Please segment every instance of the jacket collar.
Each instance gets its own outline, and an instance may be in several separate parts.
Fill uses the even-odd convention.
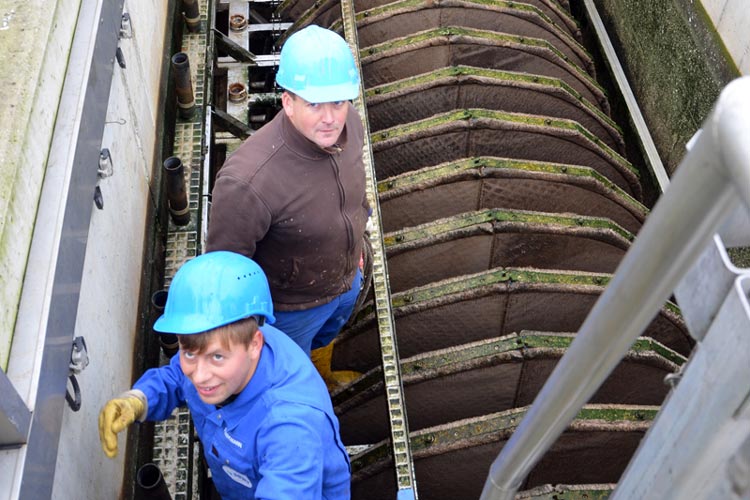
[[[278,113],[281,117],[281,133],[284,143],[295,153],[303,157],[311,159],[322,159],[345,149],[347,141],[347,128],[345,124],[337,144],[329,148],[322,148],[308,139],[298,131],[286,115],[282,108]],[[347,123],[349,118],[347,114]]]
[[[251,379],[243,390],[236,396],[234,400],[217,410],[223,412],[225,424],[229,430],[233,429],[240,423],[247,413],[250,408],[255,405],[262,396],[272,385],[273,372],[272,368],[275,356],[272,350],[265,342],[261,350],[261,355],[255,371]]]

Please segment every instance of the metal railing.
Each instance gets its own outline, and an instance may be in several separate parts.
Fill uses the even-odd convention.
[[[750,76],[732,81],[721,93],[710,115],[665,192],[644,224],[637,239],[620,264],[612,280],[587,317],[568,351],[557,365],[537,397],[528,413],[492,465],[481,496],[482,500],[512,499],[533,466],[552,445],[619,362],[688,272],[726,219],[742,207],[750,210]]]
[[[750,498],[750,487],[746,464],[750,464],[750,300],[750,270],[737,268],[730,260],[722,238],[718,234],[674,292],[683,306],[684,316],[691,333],[698,341],[688,362],[679,373],[671,376],[675,386],[619,481],[611,499],[678,500],[683,498],[737,500]],[[750,230],[745,229],[741,234],[750,235]]]

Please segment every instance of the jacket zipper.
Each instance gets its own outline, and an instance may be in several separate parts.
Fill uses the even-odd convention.
[[[338,161],[338,154],[335,156],[331,154],[331,158],[334,168],[334,172],[340,195],[340,210],[342,217],[344,220],[347,233],[347,238],[348,246],[346,256],[346,262],[345,275],[347,275],[351,267],[351,260],[350,255],[353,242],[353,225],[350,220],[345,211],[346,202],[343,184],[341,181],[340,172],[340,167]],[[345,287],[349,285],[349,283],[344,283]]]

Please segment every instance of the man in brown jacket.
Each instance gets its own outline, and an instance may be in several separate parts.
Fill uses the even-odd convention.
[[[361,276],[359,265],[369,208],[365,192],[365,177],[362,156],[364,132],[360,117],[350,102],[359,92],[359,77],[351,51],[345,41],[335,32],[312,25],[292,35],[282,47],[277,82],[284,90],[282,97],[283,110],[271,121],[246,140],[227,160],[218,173],[213,190],[206,251],[227,250],[243,254],[257,262],[268,276],[277,320],[275,326],[289,336],[307,353],[312,352],[312,360],[330,388],[350,382],[360,374],[353,372],[331,372],[330,364],[334,338],[351,315],[360,288]]]

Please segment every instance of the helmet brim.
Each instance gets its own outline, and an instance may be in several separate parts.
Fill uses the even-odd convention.
[[[204,333],[229,324],[254,316],[259,316],[256,312],[255,314],[247,314],[232,318],[227,318],[223,321],[217,321],[213,318],[207,319],[205,315],[201,314],[187,315],[181,315],[176,320],[172,319],[164,314],[157,319],[153,326],[153,330],[161,333],[182,334],[187,335]],[[275,317],[272,315],[264,315],[266,325],[275,323]]]
[[[346,83],[321,87],[309,87],[302,89],[294,90],[285,86],[280,82],[276,82],[284,89],[297,95],[306,101],[310,103],[318,104],[330,102],[334,102],[352,100],[357,98],[359,94],[359,85],[352,83]]]

